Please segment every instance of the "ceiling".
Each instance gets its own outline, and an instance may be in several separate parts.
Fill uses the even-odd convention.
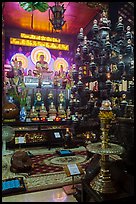
[[[84,28],[88,25],[93,18],[99,13],[100,9],[100,7],[90,7],[86,4],[79,2],[63,2],[64,6],[65,9],[66,7],[66,10],[64,14],[64,18],[66,21],[65,26],[64,24],[63,29],[61,32],[64,34],[69,34],[76,35],[78,34],[81,27]],[[31,29],[31,22],[32,18],[31,17],[32,13],[30,12],[25,11],[24,9],[20,7],[19,2],[5,2],[4,8],[3,11],[3,16],[5,29],[11,28],[14,29],[24,29],[30,31]],[[34,11],[33,30],[34,31],[44,33],[42,32],[51,33],[52,31],[52,26],[50,22],[49,21],[49,9],[45,12],[41,12],[37,10]],[[49,6],[53,6],[55,2],[48,2]]]

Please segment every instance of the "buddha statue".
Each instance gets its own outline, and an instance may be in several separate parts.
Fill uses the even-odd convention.
[[[41,101],[41,94],[39,90],[38,91],[36,94],[36,97],[37,101]]]
[[[49,107],[54,100],[54,97],[52,91],[50,91],[48,95],[48,99]]]
[[[54,87],[56,87],[58,86],[59,78],[59,76],[57,70],[54,75],[54,81],[53,79]]]
[[[41,90],[38,90],[35,95],[35,98],[34,105],[36,108],[36,110],[40,110],[39,109],[42,103],[42,95],[40,91]]]
[[[41,104],[43,105],[41,105],[39,114],[41,118],[43,118],[47,117],[47,113],[48,115],[45,105],[44,107],[44,103]]]
[[[59,95],[59,100],[60,104],[64,104],[64,95],[62,91],[61,91]]]
[[[49,107],[49,118],[55,119],[56,117],[57,111],[54,104],[53,103],[52,101],[51,104]]]
[[[60,104],[58,108],[58,117],[62,118],[66,118],[66,114],[63,106],[60,102]]]
[[[30,118],[34,118],[38,117],[38,113],[35,109],[35,106],[32,106],[32,110],[31,108],[29,116]]]

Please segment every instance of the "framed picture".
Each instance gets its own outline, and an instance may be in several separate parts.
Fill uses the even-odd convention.
[[[39,78],[38,77],[30,76],[24,76],[24,82],[26,86],[38,86],[39,82]]]

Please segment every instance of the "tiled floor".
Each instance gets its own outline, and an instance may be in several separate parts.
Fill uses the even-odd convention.
[[[58,189],[54,189],[42,191],[30,193],[16,195],[4,197],[2,198],[2,202],[77,202],[77,201],[73,195],[68,195],[64,192],[63,188],[56,188]]]

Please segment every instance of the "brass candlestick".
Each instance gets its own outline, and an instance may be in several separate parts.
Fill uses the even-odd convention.
[[[124,148],[119,145],[115,144],[109,143],[108,132],[109,132],[110,124],[111,121],[114,117],[114,115],[111,108],[111,104],[109,100],[106,100],[102,102],[102,107],[100,108],[99,119],[100,117],[101,129],[102,133],[101,138],[102,142],[91,144],[87,145],[87,149],[92,152],[95,153],[101,154],[100,167],[101,167],[100,172],[91,182],[90,185],[93,189],[100,192],[101,193],[115,193],[116,191],[116,189],[113,183],[111,178],[111,174],[109,168],[109,155],[112,154],[117,154],[119,155],[123,153],[124,149]]]

